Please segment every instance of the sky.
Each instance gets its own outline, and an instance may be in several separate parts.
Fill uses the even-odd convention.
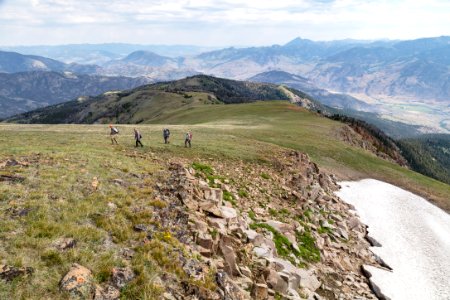
[[[444,0],[312,0],[249,0],[245,1],[229,0],[69,0],[0,0],[0,45],[43,45],[120,42],[124,43],[180,45],[219,46],[242,46],[283,44],[297,37],[315,40],[359,39],[367,40],[384,39],[410,39],[446,35],[450,35],[450,0]]]

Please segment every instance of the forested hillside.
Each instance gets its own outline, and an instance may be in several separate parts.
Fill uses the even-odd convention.
[[[403,156],[408,160],[413,169],[421,173],[434,178],[450,184],[450,135],[442,134],[430,134],[415,138],[400,140],[398,143],[402,151]]]

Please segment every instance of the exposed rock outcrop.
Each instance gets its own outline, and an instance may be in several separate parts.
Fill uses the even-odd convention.
[[[375,299],[367,280],[360,270],[363,264],[379,265],[375,257],[369,250],[370,244],[366,241],[367,230],[349,206],[332,193],[338,188],[334,177],[320,171],[316,164],[312,163],[306,155],[293,151],[281,154],[272,164],[273,169],[255,164],[252,170],[239,163],[233,166],[216,164],[213,169],[217,176],[203,174],[201,169],[196,170],[185,163],[174,163],[170,165],[171,175],[165,186],[159,186],[160,196],[166,199],[178,199],[184,208],[188,222],[188,234],[193,238],[184,240],[186,246],[203,257],[198,267],[204,264],[214,267],[217,271],[216,279],[217,289],[210,294],[211,299],[272,299],[276,294],[288,299],[353,299],[358,298]],[[225,179],[231,168],[233,172],[233,180]]]

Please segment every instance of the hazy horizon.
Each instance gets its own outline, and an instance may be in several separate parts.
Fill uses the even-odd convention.
[[[87,3],[73,0],[0,0],[0,46],[32,46],[118,43],[148,45],[192,45],[206,47],[239,47],[284,44],[297,37],[318,41],[343,40],[347,39],[362,40],[406,40],[449,35],[450,20],[447,16],[450,12],[450,2],[442,0],[423,1],[351,0],[282,0],[275,3],[269,0],[240,2],[236,0],[174,0],[170,1],[150,0],[111,0],[94,0]]]

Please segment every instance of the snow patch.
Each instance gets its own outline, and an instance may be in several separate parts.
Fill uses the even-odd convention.
[[[372,252],[378,255],[389,265],[393,268],[393,273],[375,268],[370,268],[373,282],[379,287],[384,294],[393,300],[434,299],[438,300],[450,299],[450,215],[422,198],[398,187],[374,179],[367,179],[356,182],[340,182],[342,189],[335,194],[355,207],[363,222],[368,225],[370,235],[382,244],[382,247],[371,247]]]

